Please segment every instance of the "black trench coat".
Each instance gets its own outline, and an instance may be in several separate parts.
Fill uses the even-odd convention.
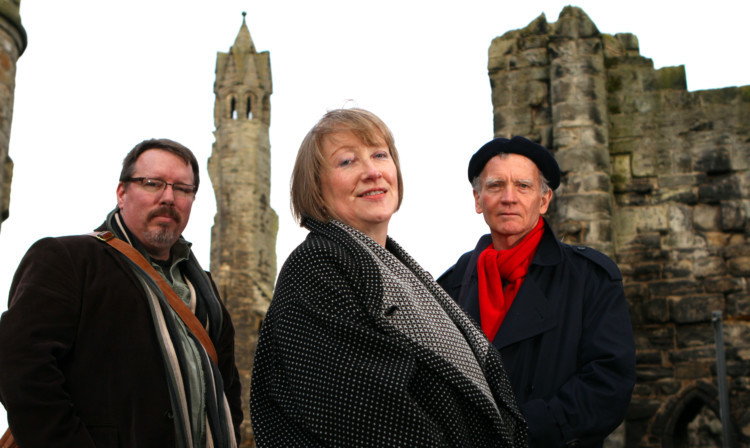
[[[615,263],[605,255],[590,248],[571,246],[557,241],[552,230],[545,220],[545,232],[525,279],[492,344],[499,350],[520,406],[529,426],[530,446],[547,448],[562,446],[569,442],[574,446],[601,446],[602,440],[622,422],[630,400],[635,381],[635,346],[621,274]],[[492,241],[488,233],[480,239],[474,250],[466,253],[437,281],[469,315],[480,323],[476,261],[479,255]]]

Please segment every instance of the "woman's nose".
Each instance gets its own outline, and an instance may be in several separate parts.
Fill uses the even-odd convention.
[[[364,167],[363,177],[367,179],[377,179],[382,177],[382,173],[378,167],[372,161],[368,161],[363,165]]]

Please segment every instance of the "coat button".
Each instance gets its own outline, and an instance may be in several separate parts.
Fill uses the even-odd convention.
[[[165,417],[170,420],[172,420],[174,418],[172,410],[167,410],[165,413]]]

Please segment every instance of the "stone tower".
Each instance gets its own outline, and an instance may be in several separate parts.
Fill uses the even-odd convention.
[[[495,136],[525,135],[553,150],[565,176],[548,214],[558,235],[568,242],[596,247],[614,257],[622,272],[636,340],[637,352],[637,382],[625,422],[625,447],[657,447],[700,446],[721,446],[721,434],[715,434],[720,413],[713,311],[722,311],[729,396],[730,447],[750,447],[750,212],[750,86],[688,92],[684,66],[654,69],[652,61],[640,55],[637,37],[631,34],[603,35],[581,9],[566,6],[556,23],[548,23],[543,14],[524,29],[510,31],[493,40],[488,53]]]
[[[279,219],[270,206],[270,98],[272,87],[269,52],[257,53],[245,21],[243,12],[243,21],[235,41],[228,53],[217,53],[215,91],[215,143],[207,166],[215,192],[217,212],[212,230],[211,257],[211,270],[225,304],[231,314],[236,331],[235,352],[243,390],[244,421],[242,425],[243,446],[255,446],[249,416],[249,400],[250,380],[259,326],[270,302],[276,273],[275,245]]]
[[[27,37],[20,18],[20,0],[0,0],[0,224],[9,217],[10,193],[13,167],[13,163],[8,154],[14,99],[16,68],[17,61],[27,46]]]

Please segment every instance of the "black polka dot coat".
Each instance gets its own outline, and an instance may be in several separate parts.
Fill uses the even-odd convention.
[[[385,248],[350,227],[334,221],[324,224],[308,219],[304,225],[311,230],[306,240],[289,256],[280,273],[273,299],[260,332],[251,385],[251,420],[258,447],[526,447],[526,428],[498,354],[473,323],[420,266],[389,237]]]

